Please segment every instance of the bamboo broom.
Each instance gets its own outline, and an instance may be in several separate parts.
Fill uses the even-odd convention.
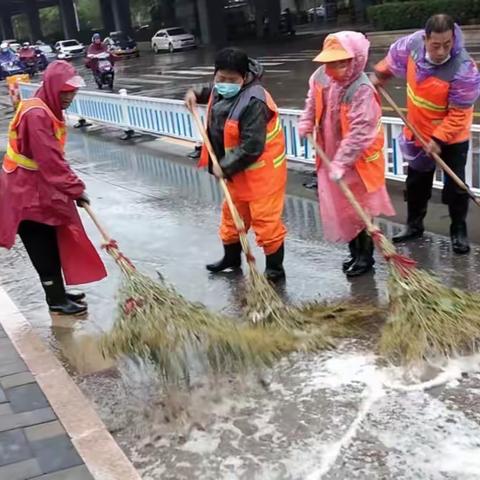
[[[413,134],[421,144],[423,148],[427,148],[428,142],[418,130],[407,118],[387,91],[382,87],[378,85],[378,89],[387,102],[399,116],[407,127]],[[465,182],[461,180],[438,154],[434,153],[431,156],[438,166],[462,189],[467,193],[477,206],[480,206],[480,200],[468,186]]]
[[[389,359],[404,364],[408,364],[439,355],[448,357],[460,352],[470,352],[475,346],[476,340],[480,338],[480,295],[446,287],[427,272],[416,268],[416,262],[397,253],[393,245],[373,223],[371,219],[355,198],[345,181],[339,180],[339,187],[363,222],[390,267],[389,290],[389,318],[383,329],[380,341],[380,352]],[[330,168],[331,162],[319,145],[309,135],[309,140],[322,161]]]

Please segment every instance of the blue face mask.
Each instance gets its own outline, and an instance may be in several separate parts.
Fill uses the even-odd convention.
[[[216,83],[214,87],[215,87],[216,90],[222,97],[227,98],[231,98],[237,95],[240,91],[242,87],[243,86],[238,84],[232,83]]]

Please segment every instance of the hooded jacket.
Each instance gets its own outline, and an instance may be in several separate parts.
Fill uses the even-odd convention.
[[[224,126],[229,115],[236,102],[237,96],[230,98],[223,98],[212,87],[208,87],[199,92],[196,92],[197,102],[203,104],[207,104],[212,94],[211,113],[209,117],[208,132],[214,151],[226,176],[230,177],[244,170],[254,163],[263,152],[265,148],[267,125],[272,116],[272,112],[262,100],[255,98],[251,99],[240,120],[241,144],[226,154],[224,144]],[[250,59],[250,69],[245,83],[242,87],[242,91],[261,81],[264,71],[262,66],[257,61]],[[211,173],[211,163],[208,169]]]

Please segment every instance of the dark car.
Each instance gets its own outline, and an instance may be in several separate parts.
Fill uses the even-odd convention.
[[[112,53],[119,56],[124,55],[139,57],[140,55],[136,41],[126,33],[119,31],[115,32],[111,32],[109,37],[104,40],[104,44],[108,47],[111,52]]]

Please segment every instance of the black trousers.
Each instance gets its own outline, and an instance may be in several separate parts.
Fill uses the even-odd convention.
[[[407,223],[410,225],[416,225],[422,222],[426,214],[428,202],[431,197],[432,186],[435,172],[419,172],[409,167],[406,184],[406,197],[408,208],[408,214]],[[451,219],[453,224],[465,222],[468,211],[469,197],[467,193],[459,187],[445,173],[444,187],[442,193],[442,202],[448,206]],[[465,169],[469,145],[468,141],[460,143],[442,146],[441,157],[459,178],[465,181]]]
[[[55,227],[30,221],[22,221],[19,227],[18,233],[25,247],[30,259],[42,282],[44,282],[52,280],[63,283],[60,257]]]

